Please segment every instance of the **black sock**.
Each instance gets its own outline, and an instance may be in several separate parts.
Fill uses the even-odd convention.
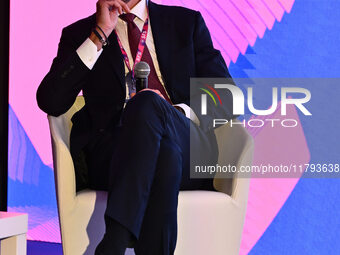
[[[102,240],[99,244],[96,249],[95,255],[124,255],[126,249],[131,241],[132,237],[132,235],[130,231],[118,222],[115,220],[107,216],[105,216],[106,231],[104,236]]]

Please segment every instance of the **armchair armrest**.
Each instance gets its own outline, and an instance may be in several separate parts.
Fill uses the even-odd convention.
[[[52,144],[53,152],[53,160],[55,180],[56,191],[58,203],[61,209],[66,210],[64,209],[71,210],[75,204],[76,194],[76,187],[74,167],[72,158],[69,149],[68,141],[64,141],[65,137],[69,137],[65,133],[66,131],[64,125],[62,116],[58,117],[48,116],[49,123],[50,127]]]
[[[227,177],[222,173],[217,173],[214,179],[214,185],[215,189],[231,196],[239,206],[246,206],[248,194],[249,180],[250,176],[244,176],[243,173],[241,178],[239,171],[241,166],[246,166],[252,164],[254,146],[253,139],[244,127],[240,123],[238,120],[233,120],[233,126],[231,127],[230,123],[222,126],[216,129],[215,132],[219,149],[219,157],[218,161],[219,165],[227,165],[236,166],[237,172],[232,179]]]

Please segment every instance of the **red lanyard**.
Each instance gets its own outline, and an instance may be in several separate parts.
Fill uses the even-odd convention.
[[[118,43],[120,47],[124,60],[125,63],[127,67],[130,72],[132,71],[132,77],[134,77],[134,71],[135,65],[141,61],[144,50],[146,45],[146,41],[148,33],[148,28],[149,24],[148,22],[149,18],[147,17],[142,30],[140,39],[137,51],[136,56],[132,70],[131,69],[129,59],[127,54],[122,44],[116,31],[115,29],[115,32],[117,36]]]

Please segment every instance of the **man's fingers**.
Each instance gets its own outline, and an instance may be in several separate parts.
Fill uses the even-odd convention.
[[[123,13],[123,10],[121,6],[118,2],[114,2],[113,4],[114,8],[111,10],[115,11],[113,10],[118,10],[118,13],[121,14]]]
[[[119,14],[120,13],[122,12],[122,8],[120,4],[116,1],[118,0],[111,0],[107,1],[104,1],[103,5],[107,7],[110,11],[114,11],[118,10]]]
[[[115,9],[117,9],[120,14],[124,13],[123,12],[123,10],[127,13],[131,12],[128,6],[128,5],[121,0],[101,0],[97,2],[108,7],[110,10],[111,11]]]
[[[118,0],[118,1],[122,7],[123,9],[126,13],[130,13],[130,9],[127,4],[123,1],[122,0]]]
[[[166,99],[164,97],[159,90],[147,88],[144,89],[139,92],[147,91],[151,91],[157,94],[164,99]]]

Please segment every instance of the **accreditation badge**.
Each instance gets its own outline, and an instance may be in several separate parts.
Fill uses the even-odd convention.
[[[130,97],[136,93],[136,82],[134,77],[133,76],[132,71],[130,71],[126,76],[125,78],[127,86],[128,86],[129,93],[129,97],[132,98]]]

